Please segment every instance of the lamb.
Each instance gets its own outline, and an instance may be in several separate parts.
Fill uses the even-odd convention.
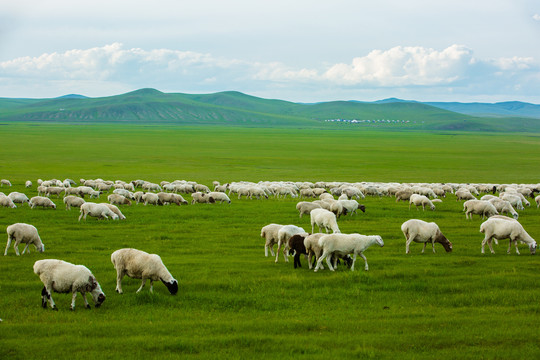
[[[305,214],[309,214],[312,210],[316,209],[320,209],[321,207],[320,205],[312,202],[311,202],[302,201],[297,203],[296,208],[299,212],[299,216],[300,218]]]
[[[66,206],[66,210],[70,210],[72,206],[73,207],[77,207],[80,208],[82,204],[86,203],[85,202],[85,200],[79,197],[71,195],[64,197],[63,201]]]
[[[278,243],[278,249],[277,247],[275,262],[278,262],[279,254],[283,245],[283,255],[286,263],[288,260],[287,255],[288,245],[288,241],[293,235],[298,234],[304,234],[306,233],[304,229],[300,227],[293,225],[285,225],[280,228],[277,234]]]
[[[44,286],[42,290],[42,304],[43,308],[47,308],[47,299],[52,309],[57,310],[56,304],[54,302],[51,295],[52,291],[60,293],[72,293],[72,300],[70,309],[75,310],[75,301],[78,291],[82,295],[86,308],[90,310],[90,306],[86,298],[86,292],[90,292],[96,307],[100,307],[106,298],[99,284],[94,276],[87,267],[80,265],[75,265],[61,260],[53,259],[37,260],[33,267],[34,273],[39,276]]]
[[[163,205],[163,204],[160,200],[158,195],[156,193],[152,193],[148,192],[149,193],[144,193],[141,197],[141,201],[143,201],[145,206],[149,204],[156,205]]]
[[[433,222],[429,223],[418,219],[410,219],[402,224],[401,229],[406,239],[406,254],[410,253],[409,247],[411,242],[424,243],[422,253],[424,253],[427,243],[431,241],[433,253],[435,253],[434,243],[440,243],[445,248],[446,252],[451,252],[453,248],[452,244],[444,235],[440,230],[437,224]]]
[[[192,204],[199,203],[215,203],[215,199],[207,194],[200,192],[196,192],[192,194]]]
[[[518,255],[520,254],[518,249],[517,242],[520,241],[526,243],[529,247],[530,252],[533,256],[536,251],[537,245],[536,241],[526,232],[521,224],[517,220],[500,215],[491,217],[481,224],[480,228],[480,232],[485,234],[485,238],[482,242],[481,251],[482,255],[484,252],[485,244],[488,243],[491,253],[495,253],[492,246],[492,240],[498,241],[496,240],[509,239],[509,245],[507,253],[510,254],[512,242],[514,242],[515,248]]]
[[[268,250],[270,250],[272,256],[276,256],[273,250],[273,246],[278,243],[278,238],[277,236],[279,231],[283,226],[284,225],[276,224],[270,224],[265,226],[261,229],[261,237],[265,238],[266,242],[265,243],[265,257],[268,257]]]
[[[288,241],[289,255],[294,255],[294,268],[301,267],[300,256],[301,254],[307,255],[307,251],[305,246],[304,241],[308,234],[294,234]]]
[[[415,205],[417,210],[420,205],[422,206],[423,210],[424,212],[427,204],[433,212],[435,209],[435,207],[432,201],[427,197],[423,195],[413,194],[412,194],[409,200],[409,211],[411,207],[411,203]]]
[[[121,211],[120,211],[118,207],[112,204],[106,203],[100,203],[108,207],[112,212],[118,216],[118,219],[123,220],[127,219],[126,218]]]
[[[161,260],[160,256],[154,254],[150,254],[143,251],[131,248],[124,248],[114,251],[111,255],[111,261],[117,272],[117,282],[116,291],[121,294],[123,293],[121,286],[121,281],[125,275],[132,278],[138,279],[142,279],[141,285],[136,293],[140,292],[146,284],[146,280],[150,279],[150,292],[153,292],[153,281],[162,281],[172,295],[178,294],[178,282],[172,276]]]
[[[6,179],[1,179],[0,182],[0,186],[4,186],[5,185],[11,187],[12,185],[10,181]]]
[[[314,233],[315,224],[319,227],[319,232],[321,232],[321,229],[324,228],[327,234],[331,229],[335,233],[340,233],[335,214],[325,209],[315,209],[310,212],[311,223],[312,229],[312,233]]]
[[[83,216],[85,221],[88,214],[93,217],[97,217],[99,219],[103,218],[108,219],[110,216],[114,220],[118,220],[119,216],[109,209],[109,207],[104,204],[99,204],[91,202],[86,202],[80,206],[80,215],[77,221],[80,221]]]
[[[30,202],[29,201],[28,196],[27,198],[26,194],[18,192],[11,192],[8,196],[14,203],[18,203],[22,204]]]
[[[32,244],[36,247],[36,250],[42,253],[45,249],[37,230],[34,226],[29,224],[23,223],[16,223],[7,227],[7,232],[8,236],[7,243],[5,251],[4,256],[6,256],[9,248],[13,240],[15,240],[14,247],[16,255],[19,256],[19,252],[18,247],[20,243],[25,243],[26,245],[22,253],[23,255],[28,249],[28,253],[30,253],[29,249],[29,245]]]
[[[351,234],[338,234],[323,235],[319,240],[319,246],[322,246],[323,252],[317,261],[317,265],[314,270],[316,272],[321,267],[322,261],[326,258],[330,270],[334,271],[337,264],[337,257],[353,253],[353,259],[351,267],[351,271],[354,271],[354,267],[357,255],[364,259],[365,263],[365,271],[369,270],[367,260],[363,253],[367,249],[373,244],[377,244],[383,248],[384,244],[382,237],[378,235],[363,235],[355,233]],[[336,255],[338,256],[334,256],[334,265],[332,266],[330,259],[330,254]]]
[[[114,193],[109,195],[108,194],[107,200],[108,200],[110,204],[117,205],[126,205],[131,206],[131,201],[122,195]]]
[[[169,203],[167,204],[173,203],[179,206],[182,205],[187,205],[188,203],[182,196],[177,194],[171,193],[160,192],[156,195],[158,196],[160,202],[164,204]]]
[[[496,209],[499,213],[500,214],[506,214],[511,215],[516,221],[519,217],[519,215],[508,201],[500,199],[500,198],[495,197],[488,200],[488,201],[493,204]]]
[[[494,215],[498,215],[499,213],[491,202],[483,200],[478,200],[468,200],[464,202],[464,210],[466,215],[466,219],[472,219],[472,214],[476,214],[481,215],[483,220],[486,217],[490,217]]]
[[[31,209],[34,209],[36,206],[40,206],[44,208],[51,208],[56,209],[56,205],[49,198],[40,196],[35,196],[30,199],[29,204]]]
[[[25,187],[28,188],[32,187],[32,181],[28,180],[25,182]]]
[[[221,203],[225,202],[230,204],[231,202],[230,198],[223,192],[211,192],[207,195],[211,197],[217,202],[219,201]]]
[[[3,195],[0,195],[0,206],[4,207],[15,208],[17,207],[13,201],[7,196]]]

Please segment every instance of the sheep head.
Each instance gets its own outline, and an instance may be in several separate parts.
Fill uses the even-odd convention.
[[[176,295],[178,291],[178,284],[177,280],[173,279],[169,282],[166,281],[162,279],[160,279],[163,283],[168,289],[171,295]]]
[[[535,242],[534,242],[530,244],[529,247],[531,255],[535,255],[537,247],[537,243]]]
[[[439,231],[436,236],[435,241],[439,243],[445,248],[446,252],[452,252],[453,248],[453,244]]]

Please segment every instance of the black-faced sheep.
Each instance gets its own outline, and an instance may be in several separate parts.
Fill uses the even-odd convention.
[[[60,260],[50,259],[36,261],[33,267],[34,273],[39,276],[44,286],[42,293],[42,307],[46,308],[48,300],[52,309],[57,310],[56,304],[54,302],[51,295],[53,291],[59,293],[72,293],[71,311],[75,309],[75,301],[78,291],[82,295],[86,308],[89,310],[90,306],[85,296],[86,292],[90,292],[96,307],[99,307],[105,300],[105,295],[96,279],[87,267],[80,265],[76,265]]]
[[[300,257],[303,253],[303,255],[307,255],[307,251],[305,246],[304,241],[308,234],[295,234],[289,239],[288,243],[289,251],[289,255],[294,255],[294,268],[301,267]]]
[[[172,295],[175,295],[178,291],[178,282],[172,276],[158,255],[154,254],[150,254],[140,250],[129,248],[125,248],[117,250],[111,254],[111,260],[117,272],[117,282],[116,291],[121,294],[122,293],[121,282],[124,276],[126,276],[137,279],[142,279],[141,285],[136,292],[140,292],[145,285],[147,279],[150,280],[150,292],[153,292],[153,281],[162,281]]]
[[[30,253],[29,249],[29,245],[32,244],[35,246],[36,250],[42,253],[45,248],[40,237],[36,228],[32,225],[24,223],[16,223],[7,227],[7,232],[8,236],[7,243],[5,251],[4,256],[6,256],[9,248],[13,240],[15,240],[14,247],[15,252],[17,256],[20,256],[18,247],[20,243],[25,243],[26,245],[22,253],[23,255],[28,249],[28,253]]]
[[[433,252],[435,253],[434,243],[440,243],[448,253],[452,251],[452,244],[444,235],[440,230],[437,224],[433,222],[429,223],[418,219],[412,219],[402,223],[401,229],[406,239],[406,253],[410,253],[409,247],[411,242],[422,243],[424,244],[422,251],[424,253],[427,244],[429,241],[432,245]]]

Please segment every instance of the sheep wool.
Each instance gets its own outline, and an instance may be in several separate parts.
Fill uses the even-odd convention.
[[[44,252],[45,248],[40,237],[36,228],[32,225],[24,223],[16,223],[7,227],[8,238],[4,256],[6,256],[9,248],[13,240],[15,240],[14,247],[15,252],[17,256],[20,256],[18,247],[20,243],[25,243],[26,245],[22,253],[23,255],[28,249],[28,253],[30,253],[29,248],[30,243],[34,245],[37,251]]]

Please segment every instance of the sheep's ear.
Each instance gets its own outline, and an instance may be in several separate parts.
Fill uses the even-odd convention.
[[[93,276],[89,276],[89,280],[88,280],[90,288],[90,292],[91,291],[97,288],[97,282]]]

